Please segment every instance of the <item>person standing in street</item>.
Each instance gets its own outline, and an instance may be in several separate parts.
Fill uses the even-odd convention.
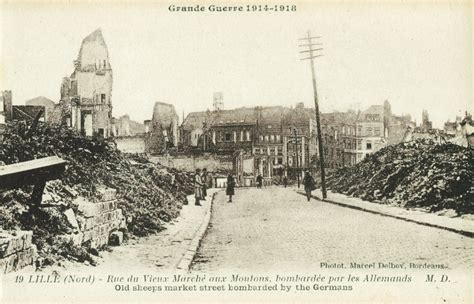
[[[256,179],[257,184],[257,188],[262,188],[262,177],[259,173]]]
[[[201,177],[203,186],[202,187],[202,191],[203,199],[206,199],[207,195],[208,179],[208,175],[207,170],[208,169],[204,168]]]
[[[194,177],[194,181],[195,199],[195,205],[197,206],[201,206],[200,201],[202,198],[203,200],[202,190],[202,186],[203,186],[201,177],[200,173],[200,169],[196,169],[196,172]]]
[[[233,178],[232,174],[229,174],[227,178],[227,182],[226,193],[229,197],[229,201],[227,202],[231,203],[232,201],[232,196],[234,195],[235,181],[234,176]]]
[[[283,182],[285,189],[287,187],[288,181],[286,174],[283,178]]]
[[[311,195],[311,191],[314,190],[315,186],[315,182],[308,169],[307,171],[306,169],[305,174],[303,179],[303,183],[307,198],[307,201],[310,201]]]

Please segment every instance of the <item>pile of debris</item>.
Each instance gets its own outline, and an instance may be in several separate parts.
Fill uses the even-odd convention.
[[[328,188],[334,191],[361,198],[365,200],[379,203],[394,204],[409,208],[417,207],[426,208],[432,213],[443,209],[453,209],[459,214],[474,213],[474,195],[472,191],[474,176],[474,161],[471,149],[448,143],[438,144],[429,139],[421,139],[386,147],[373,154],[366,157],[363,161],[352,167],[340,169],[329,176],[327,182]]]
[[[57,244],[59,235],[77,233],[67,216],[66,211],[73,209],[76,214],[81,214],[75,201],[77,197],[86,198],[89,202],[96,203],[102,202],[101,188],[116,189],[117,208],[122,209],[128,231],[137,236],[143,236],[162,230],[164,221],[169,221],[177,216],[187,196],[193,192],[192,179],[190,175],[173,170],[151,163],[144,157],[123,155],[116,147],[115,143],[101,138],[88,138],[67,127],[40,123],[33,128],[23,123],[14,122],[8,126],[0,147],[0,163],[9,164],[55,155],[67,161],[67,167],[61,179],[46,183],[41,209],[31,212],[33,207],[28,204],[33,186],[26,186],[0,193],[0,228],[7,230],[33,230],[33,242],[37,247],[40,255],[61,254],[61,250],[67,251],[66,255],[78,249],[62,244]],[[170,184],[174,174],[178,187]]]

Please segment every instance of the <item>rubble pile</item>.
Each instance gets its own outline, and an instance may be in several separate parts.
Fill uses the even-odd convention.
[[[32,185],[0,193],[0,228],[33,230],[33,242],[37,245],[40,255],[58,253],[58,246],[54,246],[58,235],[77,234],[79,230],[67,215],[71,208],[78,217],[79,226],[83,227],[84,223],[80,220],[84,213],[76,199],[81,197],[92,203],[101,204],[103,197],[102,188],[116,189],[116,204],[112,207],[122,209],[128,231],[138,236],[142,236],[162,230],[163,221],[168,221],[177,216],[188,194],[192,193],[192,180],[190,175],[153,164],[143,157],[123,155],[116,147],[113,141],[109,141],[99,138],[88,138],[67,127],[39,123],[35,128],[15,122],[8,126],[0,147],[0,161],[6,164],[10,164],[48,156],[57,155],[68,162],[66,170],[61,179],[47,183],[40,209],[30,213],[32,206],[27,205],[32,191]],[[96,221],[105,216],[111,221],[118,221],[118,210],[105,210],[111,214],[98,216]],[[172,174],[174,174],[178,185],[178,190],[171,185]],[[99,240],[100,245],[105,243]]]
[[[459,214],[474,213],[474,195],[471,191],[474,174],[474,160],[470,149],[449,143],[438,144],[429,139],[421,139],[386,147],[373,154],[366,157],[363,161],[352,167],[340,169],[329,176],[327,182],[328,188],[334,191],[379,203],[394,204],[409,208],[416,207],[427,208],[431,213],[444,209],[453,209]]]

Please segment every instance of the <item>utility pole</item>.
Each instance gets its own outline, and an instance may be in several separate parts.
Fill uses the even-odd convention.
[[[323,200],[327,198],[325,179],[324,156],[323,152],[322,139],[320,120],[319,109],[318,97],[317,92],[315,72],[313,59],[322,56],[322,54],[317,54],[317,52],[322,50],[322,48],[312,48],[323,44],[314,41],[320,38],[319,36],[312,37],[310,31],[307,31],[307,36],[298,40],[303,40],[308,44],[298,45],[301,47],[307,47],[307,50],[300,51],[300,53],[309,53],[309,57],[300,60],[310,60],[311,66],[312,80],[314,95],[315,109],[315,113],[317,129],[317,138],[319,155],[319,159],[321,175],[321,184]]]

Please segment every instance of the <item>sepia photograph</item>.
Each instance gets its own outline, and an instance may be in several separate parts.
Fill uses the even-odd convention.
[[[0,303],[473,303],[474,268],[474,161],[472,5],[470,1],[212,1],[80,1],[0,1]]]

